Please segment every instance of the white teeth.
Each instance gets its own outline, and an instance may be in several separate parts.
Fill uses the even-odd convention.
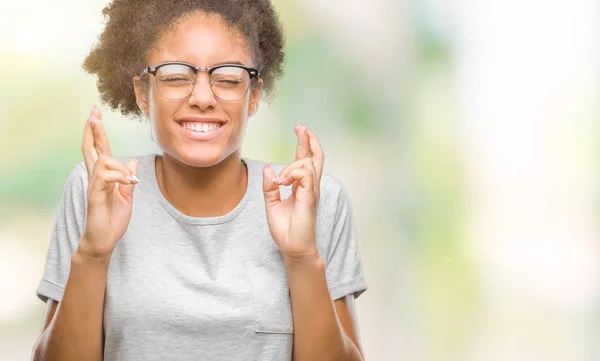
[[[193,122],[195,123],[183,123],[183,127],[186,129],[198,132],[207,132],[212,131],[220,127],[221,125],[222,124],[214,123],[199,123]]]

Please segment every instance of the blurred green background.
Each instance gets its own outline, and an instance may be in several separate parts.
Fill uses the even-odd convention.
[[[357,302],[363,345],[369,360],[459,361],[532,360],[599,360],[600,254],[598,216],[600,85],[600,3],[596,0],[511,1],[359,0],[273,0],[286,29],[288,61],[274,102],[264,105],[251,121],[243,147],[245,157],[288,163],[293,159],[295,140],[292,128],[295,121],[308,125],[320,136],[326,155],[325,171],[339,178],[348,190],[354,207],[365,274],[370,288]],[[84,122],[93,103],[101,107],[114,155],[125,156],[157,152],[147,124],[127,119],[99,103],[94,78],[83,73],[79,65],[102,29],[101,11],[107,1],[26,0],[1,4],[0,25],[0,360],[28,360],[41,327],[44,305],[34,294],[42,273],[50,232],[66,177],[81,157],[79,149]]]

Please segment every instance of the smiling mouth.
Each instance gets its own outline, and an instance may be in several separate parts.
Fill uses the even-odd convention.
[[[194,132],[201,133],[209,133],[218,129],[222,127],[225,123],[205,122],[188,122],[184,121],[184,122],[179,123],[181,127]]]

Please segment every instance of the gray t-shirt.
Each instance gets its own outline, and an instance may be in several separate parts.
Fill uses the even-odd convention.
[[[262,189],[262,168],[265,163],[243,157],[248,169],[248,182],[246,192],[239,204],[226,215],[208,218],[197,218],[184,215],[169,203],[158,188],[155,172],[155,154],[137,157],[139,164],[138,176],[143,180],[135,187],[132,219],[125,235],[116,246],[109,266],[103,318],[105,340],[104,357],[106,361],[127,360],[292,360],[293,326],[289,290],[282,256],[269,231],[266,219]],[[333,301],[353,293],[356,297],[366,290],[356,239],[355,225],[348,196],[342,184],[325,173],[321,182],[321,194],[317,214],[317,244],[320,255],[325,260],[327,282]],[[43,277],[37,290],[38,297],[45,301],[48,297],[60,302],[69,273],[71,253],[76,249],[84,228],[86,212],[87,171],[82,161],[74,169],[67,180],[49,246]],[[282,187],[282,199],[290,195],[291,187]],[[273,164],[277,174],[285,165]]]

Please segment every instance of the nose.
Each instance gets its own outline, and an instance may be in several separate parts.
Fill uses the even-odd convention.
[[[202,110],[206,110],[215,107],[217,102],[214,94],[211,88],[210,79],[210,74],[203,72],[198,72],[195,83],[191,93],[188,99],[190,106],[197,106]]]

